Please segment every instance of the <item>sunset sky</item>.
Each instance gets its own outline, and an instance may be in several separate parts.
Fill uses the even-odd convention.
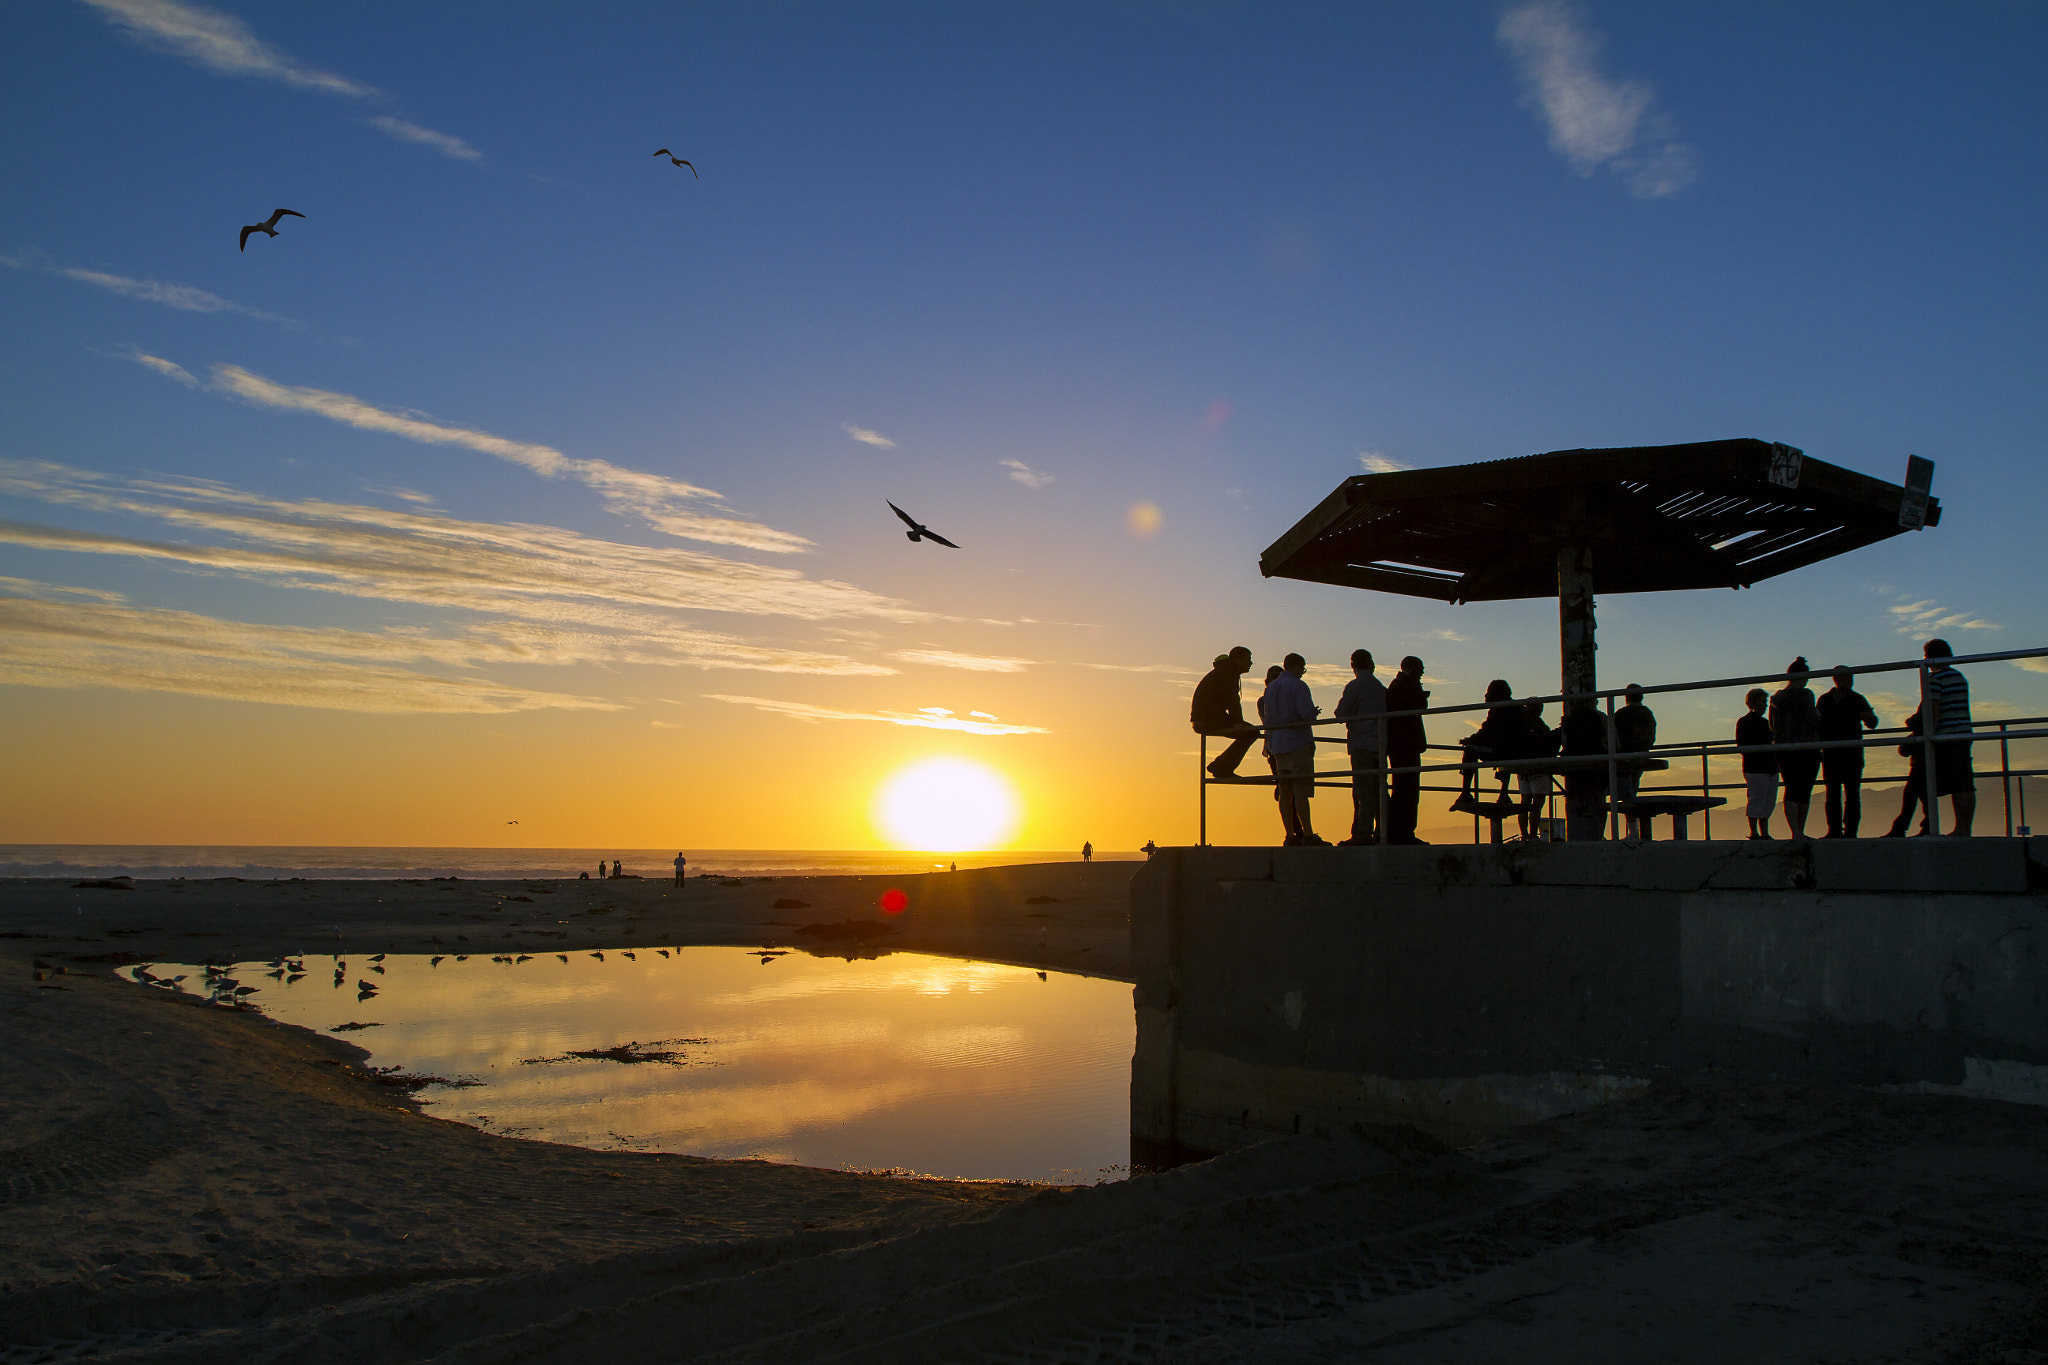
[[[1554,601],[1456,606],[1259,577],[1258,553],[1348,475],[1576,448],[1754,436],[1896,482],[1911,452],[1934,459],[1943,523],[1747,591],[1602,598],[1603,685],[1909,657],[1937,631],[1968,653],[2048,644],[2041,523],[2048,500],[2048,98],[2039,74],[2048,14],[2039,4],[1231,4],[202,6],[165,0],[14,0],[0,20],[0,745],[0,841],[828,848],[886,847],[878,794],[907,765],[940,756],[995,771],[1018,796],[1013,848],[1129,847],[1195,837],[1188,692],[1213,655],[1243,642],[1263,666],[1298,649],[1327,713],[1354,647],[1425,657],[1438,703],[1476,699],[1493,676],[1533,694],[1558,686]],[[2048,713],[2048,672],[1990,663],[1971,671],[1979,716]],[[1271,800],[1239,791],[1216,797],[1211,838],[1278,842]],[[1660,706],[1667,739],[1729,731],[1738,705],[1726,696]],[[887,498],[963,547],[908,543]],[[304,213],[237,251],[237,231],[281,206]],[[1887,724],[1911,707],[1897,679],[1871,682]],[[1318,828],[1341,833],[1343,800],[1318,800]]]

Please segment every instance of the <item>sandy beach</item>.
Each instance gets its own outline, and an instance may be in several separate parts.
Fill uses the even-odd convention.
[[[549,950],[715,943],[950,954],[1116,978],[1127,973],[1127,865],[1066,863],[903,878],[479,883],[181,882],[116,889],[49,882],[0,883],[0,1010],[6,1013],[5,1218],[0,1220],[0,1361],[115,1360],[1091,1360],[2041,1360],[2048,1341],[2042,1274],[2048,1222],[2048,1111],[1925,1095],[1662,1081],[1637,1099],[1451,1152],[1407,1128],[1308,1134],[1115,1185],[1069,1188],[897,1178],[765,1163],[588,1150],[502,1137],[425,1116],[340,1041],[115,978],[129,961],[251,960],[285,953]],[[888,886],[909,896],[898,918],[877,911]],[[799,932],[852,921],[885,931]]]

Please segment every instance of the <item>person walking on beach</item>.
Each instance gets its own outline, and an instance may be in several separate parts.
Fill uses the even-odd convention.
[[[1822,753],[1826,838],[1857,838],[1860,824],[1860,797],[1865,751],[1861,746],[1823,749]],[[1853,674],[1846,666],[1837,665],[1832,671],[1834,686],[1816,698],[1817,729],[1821,741],[1861,740],[1864,731],[1878,728],[1878,720],[1868,701],[1853,689]]]
[[[1260,707],[1263,723],[1269,727],[1267,734],[1267,744],[1272,757],[1281,819],[1286,832],[1285,844],[1324,846],[1328,842],[1313,832],[1310,808],[1313,786],[1315,739],[1312,729],[1294,723],[1314,720],[1320,712],[1302,678],[1307,663],[1299,653],[1289,653],[1284,659],[1281,673],[1269,682]]]
[[[1210,672],[1202,678],[1195,689],[1191,710],[1191,726],[1199,734],[1228,738],[1231,742],[1206,768],[1214,778],[1231,778],[1251,746],[1259,737],[1259,731],[1245,721],[1242,712],[1240,689],[1242,676],[1252,668],[1252,654],[1247,647],[1239,646],[1216,658]]]
[[[1630,803],[1636,799],[1643,770],[1638,763],[1648,759],[1656,741],[1656,716],[1643,702],[1643,688],[1632,682],[1624,690],[1626,703],[1613,713],[1617,753],[1636,757],[1636,762],[1623,761],[1616,764],[1616,797],[1619,802]],[[1645,839],[1650,837],[1649,820],[1641,816],[1624,813],[1624,837],[1628,839]]]
[[[683,853],[679,851],[674,860],[675,874],[675,886],[680,887],[686,886],[686,868],[687,860]]]
[[[1353,815],[1350,836],[1340,842],[1347,845],[1373,844],[1378,838],[1384,777],[1380,770],[1380,730],[1386,707],[1387,688],[1374,677],[1376,669],[1372,654],[1363,648],[1354,650],[1350,658],[1355,677],[1346,686],[1334,710],[1334,717],[1347,720],[1346,750],[1352,772]]]
[[[1747,793],[1746,813],[1750,830],[1749,839],[1769,839],[1768,823],[1776,801],[1778,781],[1777,755],[1767,752],[1749,752],[1742,755],[1744,776]],[[1762,689],[1757,687],[1746,694],[1747,713],[1736,723],[1735,744],[1744,749],[1773,744],[1774,737],[1765,713],[1771,697]]]
[[[1092,862],[1092,842],[1085,840],[1081,850],[1081,855],[1084,863]]]
[[[1972,833],[1976,800],[1971,744],[1953,739],[1934,745],[1936,797],[1950,796],[1954,819],[1951,837],[1969,837]],[[1939,741],[1941,736],[1967,736],[1973,733],[1967,680],[1954,666],[1943,663],[1925,672],[1922,708],[1935,716],[1932,731]],[[1929,639],[1923,650],[1923,658],[1947,660],[1954,654],[1946,639]],[[1938,811],[1930,810],[1928,819],[1938,831]]]
[[[1776,744],[1811,743],[1820,739],[1815,697],[1805,683],[1811,669],[1805,657],[1796,657],[1785,669],[1792,676],[1769,700],[1768,719]],[[1777,766],[1782,783],[1782,804],[1790,835],[1794,839],[1804,839],[1812,789],[1820,768],[1820,750],[1812,749],[1778,753]]]
[[[1386,812],[1388,844],[1423,845],[1415,833],[1419,810],[1420,773],[1392,773],[1391,790]],[[1387,763],[1390,768],[1411,767],[1420,764],[1427,742],[1423,716],[1390,715],[1387,721]],[[1387,690],[1386,707],[1388,713],[1426,709],[1430,694],[1420,686],[1425,664],[1418,656],[1403,657],[1396,678]]]

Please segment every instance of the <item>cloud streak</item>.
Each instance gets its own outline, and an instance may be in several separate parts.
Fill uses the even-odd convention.
[[[1896,633],[1911,636],[1921,636],[1944,630],[2002,630],[2003,626],[1978,617],[1970,611],[1955,611],[1931,599],[1899,603],[1888,608]]]
[[[1015,725],[980,719],[963,719],[943,712],[943,708],[931,708],[927,711],[857,711],[755,697],[718,694],[704,694],[710,699],[744,706],[809,722],[826,721],[862,721],[990,736],[1050,733],[1041,727]]]
[[[1652,109],[1654,89],[1642,81],[1609,79],[1596,68],[1600,39],[1584,27],[1577,9],[1563,0],[1535,0],[1511,7],[1499,21],[1495,36],[1515,61],[1524,89],[1524,100],[1538,111],[1548,130],[1550,146],[1584,177],[1604,168],[1622,177],[1637,198],[1663,198],[1679,193],[1697,177],[1697,158],[1689,146],[1678,141],[1672,121]]]
[[[1359,459],[1362,467],[1369,473],[1383,473],[1398,472],[1413,469],[1412,465],[1389,458],[1379,452],[1373,451],[1359,452]]]
[[[25,250],[18,254],[0,254],[0,265],[19,270],[30,270],[94,287],[110,293],[183,311],[202,313],[232,313],[296,328],[303,325],[294,320],[253,308],[193,286],[150,279],[137,279],[107,272],[60,266],[48,260],[38,250]]]
[[[387,115],[380,115],[366,119],[367,123],[397,141],[426,146],[450,158],[480,165],[484,160],[483,155],[461,138],[429,129],[402,119]]]
[[[596,490],[612,512],[638,518],[661,532],[677,537],[777,553],[799,552],[812,546],[810,540],[731,515],[721,508],[707,511],[691,504],[723,502],[722,495],[684,481],[622,468],[600,459],[573,458],[550,446],[513,440],[478,430],[440,423],[416,414],[383,409],[351,395],[313,388],[284,385],[230,363],[212,366],[212,387],[258,407],[316,415],[352,428],[386,434],[428,445],[457,446],[502,459],[548,479],[572,479]]]
[[[375,88],[330,72],[311,68],[257,38],[245,22],[218,10],[166,0],[82,0],[130,38],[220,74],[273,80],[305,90],[351,98],[375,98],[379,93]]]
[[[891,657],[906,663],[921,664],[969,671],[1001,673],[1020,673],[1026,670],[1031,661],[1023,659],[998,656],[982,656],[935,649],[913,649],[895,652]]]
[[[1034,490],[1043,489],[1056,481],[1054,476],[1049,473],[1035,469],[1022,461],[1014,459],[1003,459],[998,463],[1009,470],[1008,478]]]
[[[875,431],[850,424],[843,424],[842,429],[855,440],[879,448],[894,448],[897,443]]]

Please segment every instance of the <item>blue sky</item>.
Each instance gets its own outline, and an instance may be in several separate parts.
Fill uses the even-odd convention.
[[[1896,481],[1910,452],[1934,458],[1943,525],[1744,592],[1602,599],[1602,681],[1649,681],[1916,653],[1915,623],[1941,620],[1963,650],[2043,644],[2044,99],[2036,71],[2048,14],[2025,5],[1140,5],[209,8],[160,0],[27,0],[0,13],[0,257],[0,579],[0,734],[65,796],[0,809],[0,838],[284,840],[483,843],[494,830],[435,813],[489,795],[494,754],[549,756],[554,843],[596,839],[583,810],[660,842],[680,823],[731,846],[859,843],[860,821],[809,809],[793,828],[767,775],[718,800],[593,786],[574,760],[596,749],[725,769],[823,764],[842,807],[889,767],[943,745],[1008,771],[1027,793],[1031,845],[1187,837],[1185,692],[1211,655],[1237,642],[1334,666],[1353,646],[1428,656],[1442,702],[1505,675],[1526,693],[1555,686],[1554,607],[1544,601],[1457,607],[1258,578],[1257,553],[1365,460],[1425,467],[1561,448],[1757,436]],[[371,776],[323,795],[281,778],[244,792],[267,754],[401,755],[426,744],[446,760],[414,807],[377,797]],[[149,756],[190,734],[220,737],[171,764],[200,785],[148,778],[112,807],[72,770],[101,744]],[[2048,711],[2048,677],[2000,664],[1976,674],[1984,704]],[[959,555],[904,541],[884,497],[965,545]],[[307,214],[237,252],[236,230],[282,205]]]

